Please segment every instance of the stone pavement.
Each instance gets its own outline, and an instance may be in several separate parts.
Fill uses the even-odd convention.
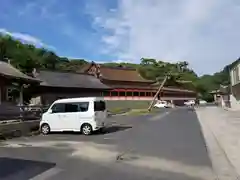
[[[201,108],[197,108],[196,111],[199,121],[201,125],[203,134],[206,142],[210,157],[211,158],[214,170],[217,175],[219,179],[230,180],[234,180],[239,179],[240,171],[240,112],[234,111],[228,111],[218,107],[203,107]]]

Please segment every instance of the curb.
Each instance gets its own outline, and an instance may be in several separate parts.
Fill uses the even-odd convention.
[[[39,126],[39,120],[35,120],[35,121],[15,122],[11,122],[3,124],[0,124],[0,140],[6,140],[12,138],[24,136],[31,136],[37,134],[38,134]]]

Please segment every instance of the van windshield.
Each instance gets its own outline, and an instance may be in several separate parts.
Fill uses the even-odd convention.
[[[95,101],[94,104],[94,109],[95,113],[97,111],[105,111],[106,107],[106,105],[104,101]]]

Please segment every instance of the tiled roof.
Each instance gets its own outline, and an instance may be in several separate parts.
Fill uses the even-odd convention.
[[[119,67],[112,67],[100,66],[100,72],[102,76],[101,77],[101,78],[110,80],[119,81],[123,81],[140,82],[153,82],[153,81],[145,79],[138,73],[136,69],[131,68]]]
[[[42,81],[41,85],[43,86],[56,87],[78,88],[95,89],[109,89],[111,88],[107,86],[102,83],[101,82],[100,80],[95,77],[91,75],[79,73],[60,72],[48,71],[40,71],[35,73],[35,77]]]
[[[0,75],[16,79],[21,79],[27,81],[38,81],[38,80],[29,76],[28,76],[17,69],[10,64],[6,62],[2,61],[0,61]]]
[[[100,70],[101,78],[103,79],[117,81],[122,81],[139,82],[153,82],[155,81],[145,79],[142,77],[141,76],[136,69],[132,68],[124,67],[111,67],[103,65],[100,65]],[[82,68],[80,72],[87,72],[92,66],[96,66],[97,65],[93,62],[89,64],[87,64]]]

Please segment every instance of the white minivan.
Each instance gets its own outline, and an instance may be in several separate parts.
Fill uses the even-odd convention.
[[[81,132],[85,135],[90,135],[94,131],[101,129],[105,126],[105,120],[107,117],[107,112],[105,102],[103,98],[99,97],[87,97],[85,98],[78,98],[64,99],[56,100],[50,107],[42,116],[40,123],[40,130],[42,134],[47,134],[50,132],[73,131],[77,132]]]

